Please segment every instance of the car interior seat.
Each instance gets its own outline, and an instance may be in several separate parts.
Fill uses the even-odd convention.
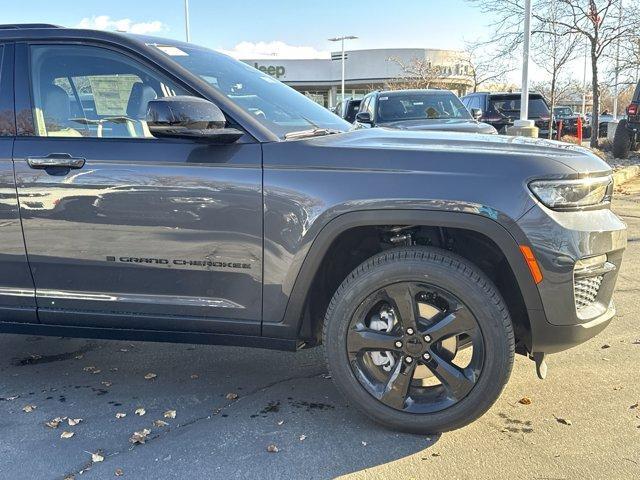
[[[42,100],[42,109],[36,109],[36,115],[38,119],[39,127],[44,128],[44,134],[48,136],[59,136],[78,137],[83,135],[77,130],[70,127],[71,123],[71,108],[69,96],[65,90],[61,87],[52,83],[45,85],[41,94]]]

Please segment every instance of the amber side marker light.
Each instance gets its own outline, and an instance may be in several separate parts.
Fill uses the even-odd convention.
[[[520,251],[521,251],[529,269],[533,279],[536,284],[539,284],[543,280],[543,276],[539,266],[533,252],[530,247],[524,245],[520,245]]]

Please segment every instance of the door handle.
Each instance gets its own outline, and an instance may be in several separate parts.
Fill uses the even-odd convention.
[[[84,165],[86,160],[82,157],[73,157],[72,155],[65,153],[53,153],[46,156],[38,157],[27,157],[27,162],[31,168],[38,169],[45,169],[51,167],[62,167],[75,169],[82,168]]]

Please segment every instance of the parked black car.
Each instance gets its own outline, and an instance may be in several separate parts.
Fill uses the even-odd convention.
[[[343,101],[339,102],[334,109],[334,113],[350,123],[354,123],[357,112],[358,113],[359,109],[362,99],[345,99],[344,103]]]
[[[514,120],[520,119],[520,93],[496,93],[481,92],[470,94],[460,98],[468,110],[479,109],[482,113],[480,120],[491,125],[501,134],[505,134],[507,127],[513,125]],[[547,101],[542,95],[535,93],[529,93],[528,118],[534,121],[539,130],[539,137],[544,138],[548,138],[551,122],[551,115]]]
[[[589,138],[591,135],[591,127],[589,118],[579,113],[574,112],[572,108],[568,106],[559,106],[554,108],[553,114],[556,124],[556,129],[562,121],[562,134],[576,135],[578,130],[577,127],[579,118],[582,118],[582,138]]]
[[[385,129],[358,129],[268,75],[211,49],[160,38],[38,25],[0,26],[0,330],[5,333],[218,344],[296,350],[323,344],[328,369],[339,390],[367,416],[387,426],[411,432],[437,432],[461,427],[482,415],[496,401],[509,377],[516,352],[532,356],[543,377],[545,355],[569,348],[602,332],[616,313],[611,300],[626,243],[625,224],[609,209],[613,185],[610,166],[585,148],[534,139]]]
[[[447,90],[399,90],[395,91],[376,91],[364,97],[356,118],[356,125],[363,127],[383,127],[415,131],[427,130],[450,131],[491,134],[497,133],[493,127],[484,123],[478,122],[464,106],[455,94]]]

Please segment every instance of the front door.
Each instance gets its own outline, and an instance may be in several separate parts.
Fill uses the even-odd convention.
[[[234,145],[211,145],[184,140],[155,139],[150,135],[144,119],[148,102],[157,97],[192,93],[141,60],[103,46],[56,43],[19,45],[16,65],[28,65],[30,71],[17,72],[16,105],[20,124],[13,155],[20,209],[28,258],[34,281],[40,322],[67,325],[259,334],[262,296],[262,225],[261,146],[247,135]]]

